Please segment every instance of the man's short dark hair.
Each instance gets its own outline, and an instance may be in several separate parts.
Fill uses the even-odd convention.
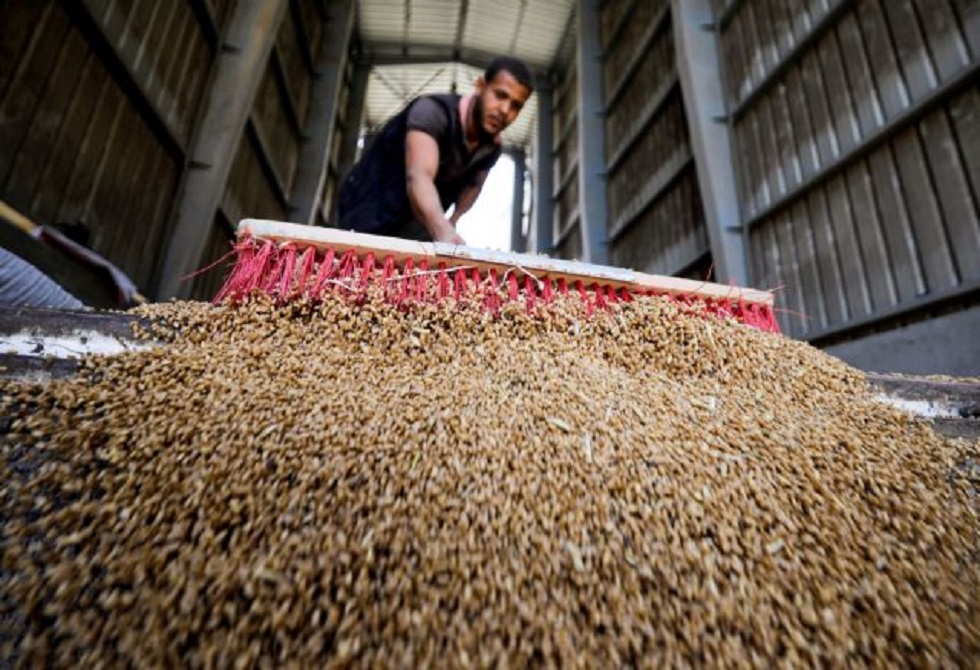
[[[491,82],[497,75],[500,71],[505,71],[512,75],[518,82],[528,88],[531,93],[534,89],[534,78],[528,66],[521,60],[517,58],[508,56],[503,56],[494,58],[484,72],[484,78],[487,83]]]

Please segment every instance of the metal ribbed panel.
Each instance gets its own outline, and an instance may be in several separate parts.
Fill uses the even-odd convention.
[[[567,24],[574,2],[570,0],[471,0],[464,2],[452,0],[360,0],[359,5],[359,30],[369,52],[378,46],[382,53],[393,44],[403,47],[406,55],[413,53],[419,45],[451,46],[466,51],[489,54],[510,54],[522,58],[534,67],[547,68],[554,62],[556,52],[565,35]]]
[[[103,36],[110,44],[169,131],[182,146],[187,143],[211,58],[210,50],[189,2],[160,3],[148,2],[125,3],[106,0],[88,0],[81,3],[87,8]]]
[[[675,58],[675,48],[669,1],[644,2],[621,0],[605,5],[603,15],[605,122],[607,145],[607,193],[609,212],[610,261],[615,265],[663,274],[681,273],[709,254],[709,245]]]
[[[89,246],[124,270],[146,293],[152,294],[162,256],[170,240],[172,211],[189,158],[201,106],[220,40],[239,5],[232,1],[192,0],[163,3],[146,0],[83,0],[76,2],[49,0],[38,3],[0,3],[0,32],[5,52],[13,57],[0,61],[0,198],[38,223],[82,224],[89,231]],[[322,43],[324,6],[316,0],[293,0],[277,30],[279,38],[266,66],[222,200],[229,221],[244,215],[285,218],[309,107],[315,54]]]
[[[295,188],[303,143],[310,141],[307,131],[313,123],[310,100],[315,83],[325,77],[325,73],[317,70],[323,32],[322,17],[313,0],[294,0],[278,29],[274,48],[262,76],[245,133],[239,146],[221,205],[225,217],[231,222],[250,217],[287,220],[296,200]],[[320,171],[323,157],[317,155],[315,169]]]
[[[530,0],[523,3],[523,12],[516,30],[512,33],[503,33],[511,36],[507,51],[524,59],[531,65],[540,69],[544,69],[556,63],[556,56],[568,29],[568,20],[573,10],[574,1],[566,0]]]
[[[753,283],[760,286],[783,285],[784,327],[791,335],[815,338],[891,317],[959,294],[966,295],[980,287],[980,225],[977,174],[980,151],[976,36],[980,12],[977,3],[898,0],[795,2],[790,12],[777,2],[734,2],[717,3],[733,136],[737,152],[741,206],[752,258]]]
[[[263,163],[266,159],[263,153],[263,148],[256,140],[254,133],[246,133],[238,149],[220,209],[230,222],[235,222],[252,216],[265,217],[276,220],[286,220],[286,209],[279,193],[263,167]]]
[[[566,259],[580,259],[583,249],[580,220],[580,210],[578,110],[577,104],[579,81],[577,70],[572,60],[559,74],[557,86],[553,98],[552,135],[554,144],[552,148],[553,216],[552,238],[554,243],[554,256]],[[570,32],[565,40],[574,44],[576,35]]]

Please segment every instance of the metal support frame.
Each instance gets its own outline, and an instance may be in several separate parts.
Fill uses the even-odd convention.
[[[714,26],[720,34],[728,24],[740,10],[747,0],[729,0],[728,4],[719,11]]]
[[[325,182],[328,177],[339,101],[343,86],[349,45],[354,25],[354,0],[331,0],[328,5],[328,17],[320,54],[317,59],[308,115],[289,207],[289,221],[311,225],[315,222],[317,209],[321,201]]]
[[[576,58],[579,80],[578,98],[579,166],[578,170],[580,226],[582,235],[583,261],[605,265],[608,261],[607,220],[608,211],[606,189],[604,109],[602,82],[601,13],[599,0],[578,0],[578,39]]]
[[[273,148],[257,119],[257,114],[253,111],[246,124],[244,136],[245,140],[251,142],[259,168],[263,173],[267,180],[272,193],[278,202],[284,209],[288,208],[289,202],[289,195],[285,179],[272,159],[274,155]]]
[[[553,91],[549,86],[539,85],[535,93],[538,99],[537,135],[534,156],[534,198],[533,202],[534,220],[533,250],[539,253],[551,253],[553,246],[553,203],[552,198],[553,180]]]
[[[318,72],[318,54],[313,53],[312,43],[299,2],[295,0],[290,0],[289,9],[295,31],[295,37],[301,58],[310,75],[315,77]],[[328,0],[327,17],[324,22],[330,22],[330,11],[336,4],[335,0]]]
[[[371,67],[368,63],[358,61],[353,63],[349,93],[347,99],[347,108],[344,117],[345,131],[338,158],[338,180],[343,181],[353,166],[357,156],[357,151],[364,114],[367,89]]]
[[[720,64],[716,35],[704,28],[711,22],[712,13],[709,0],[671,0],[677,68],[682,88],[699,186],[701,192],[707,229],[716,275],[716,281],[744,285],[748,284],[748,268],[744,238],[738,227],[740,220],[737,185],[728,127],[721,120],[725,110],[724,94],[719,71]]]
[[[454,60],[458,60],[463,47],[463,39],[468,18],[469,12],[469,0],[461,0],[459,10],[455,39],[454,37],[453,51],[456,56]]]
[[[512,203],[511,250],[520,253],[526,252],[526,242],[523,227],[524,181],[526,165],[526,153],[522,150],[512,150],[508,152],[514,163],[513,199]]]
[[[192,286],[182,278],[200,267],[221,197],[226,187],[229,174],[249,116],[280,25],[288,5],[288,0],[266,0],[262,2],[244,2],[237,5],[230,20],[214,65],[213,78],[190,152],[190,159],[174,210],[172,231],[164,258],[161,277],[156,293],[159,299],[190,296]]]
[[[279,44],[275,44],[272,51],[271,58],[272,71],[283,103],[283,109],[291,130],[297,138],[301,138],[303,134],[302,120],[300,119],[299,106],[289,81],[289,76],[286,69],[286,59]]]

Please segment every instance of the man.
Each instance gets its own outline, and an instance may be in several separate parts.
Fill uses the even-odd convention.
[[[429,95],[416,98],[399,114],[387,122],[362,159],[353,169],[342,186],[338,206],[339,228],[418,240],[466,244],[455,228],[457,221],[475,202],[489,171],[501,154],[501,133],[514,122],[533,91],[532,75],[526,65],[516,58],[501,57],[494,60],[476,82],[476,93],[465,98],[457,95]],[[445,212],[454,205],[453,213],[448,219]]]

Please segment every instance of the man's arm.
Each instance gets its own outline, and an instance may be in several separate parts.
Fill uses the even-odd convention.
[[[455,230],[454,223],[446,219],[434,181],[439,166],[439,149],[436,140],[425,132],[414,130],[408,130],[406,138],[406,186],[408,198],[415,216],[425,227],[435,241],[457,244],[465,244],[465,240]]]
[[[470,210],[481,192],[488,173],[486,170],[479,172],[476,176],[474,183],[466,187],[459,196],[455,204],[455,208],[450,221],[455,226],[458,221],[466,212]]]

